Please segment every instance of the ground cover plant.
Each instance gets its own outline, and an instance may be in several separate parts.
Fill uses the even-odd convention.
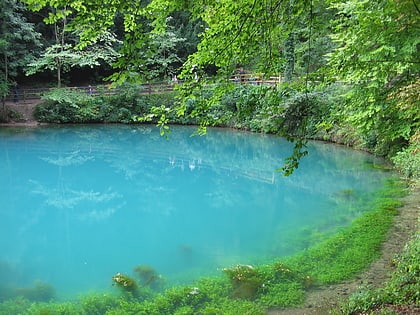
[[[416,233],[410,242],[405,245],[404,251],[392,260],[396,270],[392,273],[391,279],[383,287],[376,289],[372,289],[367,286],[361,288],[349,298],[347,302],[343,303],[339,309],[335,310],[334,314],[355,314],[384,314],[418,314],[420,310],[420,262],[418,258],[420,255],[420,234]]]
[[[200,279],[190,285],[167,288],[163,291],[153,289],[151,285],[155,279],[153,269],[147,266],[135,266],[132,275],[116,274],[109,279],[116,284],[114,292],[99,294],[90,294],[80,297],[77,301],[60,302],[49,296],[43,301],[36,301],[21,295],[4,299],[0,305],[0,314],[161,314],[263,314],[268,307],[282,307],[299,306],[304,302],[305,290],[312,287],[339,282],[352,277],[366,268],[380,254],[380,246],[401,204],[399,200],[406,190],[400,181],[394,179],[387,184],[387,188],[377,193],[369,205],[372,210],[356,220],[350,227],[344,229],[323,242],[296,255],[255,266],[245,265],[227,266],[218,277]],[[414,278],[409,276],[406,280],[410,283]],[[418,267],[414,266],[414,277]]]

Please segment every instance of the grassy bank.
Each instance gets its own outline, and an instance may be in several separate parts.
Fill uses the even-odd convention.
[[[420,262],[418,257],[420,257],[420,235],[418,232],[410,242],[405,245],[403,252],[394,259],[395,269],[390,280],[382,287],[377,289],[372,289],[368,287],[361,287],[360,290],[352,295],[347,302],[343,303],[340,308],[334,311],[334,314],[346,315],[367,314],[377,315],[406,314],[420,314]]]
[[[406,211],[412,210],[416,226],[412,231],[410,239],[405,245],[401,243],[401,251],[388,262],[393,266],[388,281],[378,288],[368,285],[359,287],[357,291],[332,312],[335,315],[359,315],[363,314],[378,315],[404,314],[408,315],[415,314],[420,314],[420,228],[420,219],[418,210],[419,198],[419,191],[418,186],[414,186],[409,203],[413,206],[404,207]]]

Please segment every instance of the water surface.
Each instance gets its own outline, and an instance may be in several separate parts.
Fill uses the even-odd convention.
[[[85,292],[112,290],[112,276],[118,272],[132,275],[135,265],[150,265],[161,275],[167,284],[187,283],[203,275],[221,274],[219,269],[237,264],[256,264],[294,253],[316,243],[345,226],[366,211],[366,200],[381,187],[388,174],[372,166],[381,162],[370,155],[339,146],[314,142],[309,145],[309,156],[304,159],[296,173],[286,179],[276,172],[292,149],[292,145],[279,137],[218,129],[210,129],[205,137],[193,136],[194,128],[173,127],[169,139],[159,136],[159,130],[151,126],[70,126],[66,127],[43,127],[31,129],[0,129],[0,201],[0,281],[4,287],[27,287],[38,281],[52,284],[60,298]]]

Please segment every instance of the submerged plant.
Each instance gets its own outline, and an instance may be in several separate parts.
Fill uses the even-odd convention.
[[[113,276],[112,279],[114,281],[114,285],[116,285],[120,288],[127,292],[132,293],[132,294],[137,293],[138,287],[136,281],[132,278],[126,275],[122,274],[118,272],[118,273]]]
[[[294,270],[292,268],[281,262],[276,262],[278,263],[274,263],[273,267],[274,277],[276,281],[277,282],[281,283],[294,282],[301,283],[304,288],[308,288],[312,286],[314,284],[315,280],[312,276],[304,274],[301,274],[301,273]]]
[[[115,274],[112,279],[115,285],[128,294],[117,296],[98,296],[98,298],[66,303],[33,303],[25,299],[0,302],[0,314],[41,314],[46,311],[56,314],[106,314],[112,315],[131,314],[166,315],[181,314],[221,314],[226,315],[249,314],[265,314],[264,309],[271,307],[288,307],[302,305],[305,297],[305,289],[313,285],[315,278],[318,285],[330,284],[350,278],[361,271],[376,258],[381,248],[381,244],[386,234],[400,203],[395,201],[404,191],[404,187],[397,186],[397,182],[390,182],[389,190],[378,193],[369,205],[372,210],[354,221],[350,227],[343,229],[333,236],[319,244],[304,250],[300,253],[269,264],[256,267],[248,265],[240,265],[223,269],[224,277],[201,279],[192,286],[171,288],[160,294],[155,294],[146,286],[139,286],[133,278],[120,273]],[[373,303],[392,303],[397,306],[407,301],[413,305],[419,305],[419,281],[420,269],[418,261],[419,239],[417,237],[410,250],[395,260],[398,270],[397,276],[385,290],[386,295],[372,301],[380,292],[375,292],[370,295],[362,295],[351,310],[362,303],[363,309],[369,309]],[[146,266],[137,266],[134,270],[145,284],[156,274],[152,267]]]
[[[336,194],[337,196],[342,198],[345,199],[353,199],[355,194],[355,193],[354,189],[343,189],[336,192]]]
[[[134,268],[135,275],[136,274],[139,278],[142,286],[147,286],[156,289],[160,286],[162,285],[162,276],[156,272],[156,270],[150,266],[146,265],[139,265]]]
[[[237,298],[254,299],[257,295],[264,287],[264,278],[262,273],[250,265],[239,265],[229,268],[224,268],[223,271],[228,277],[233,287],[233,297]]]
[[[31,301],[35,301],[44,302],[49,301],[53,299],[55,295],[55,291],[54,287],[50,284],[40,281],[36,281],[33,287],[23,288],[19,288],[14,291],[17,296],[21,296]]]

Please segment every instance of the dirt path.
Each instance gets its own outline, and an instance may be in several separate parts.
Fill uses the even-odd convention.
[[[420,187],[414,187],[408,196],[403,199],[404,204],[395,220],[395,222],[388,234],[386,242],[383,245],[381,257],[369,267],[369,269],[354,279],[339,284],[327,286],[327,287],[313,290],[308,293],[303,307],[291,309],[273,309],[268,311],[266,315],[321,315],[330,314],[329,310],[339,305],[340,301],[344,301],[350,294],[356,291],[361,285],[367,285],[377,288],[389,278],[389,275],[392,270],[391,263],[396,254],[402,252],[404,246],[407,242],[417,231],[419,219],[420,201]]]
[[[5,103],[7,110],[12,110],[17,112],[21,115],[21,119],[16,121],[12,121],[5,123],[0,123],[0,126],[33,126],[38,125],[38,122],[35,120],[33,115],[36,105],[42,101],[40,100],[27,100],[29,101],[15,103],[13,102],[7,102]]]

